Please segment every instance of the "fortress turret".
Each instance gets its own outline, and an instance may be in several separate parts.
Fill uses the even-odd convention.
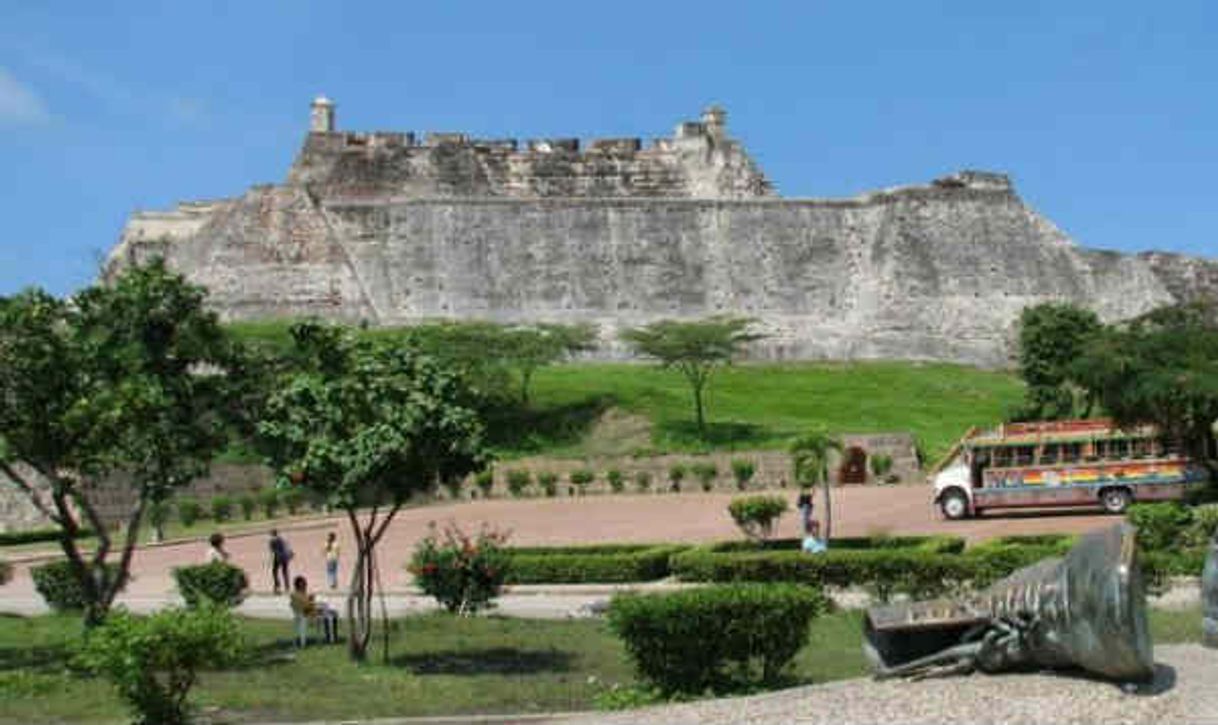
[[[318,95],[313,101],[311,105],[310,131],[314,133],[330,133],[335,131],[335,104],[323,95]]]
[[[702,122],[706,130],[708,136],[716,140],[724,139],[726,132],[726,110],[721,106],[717,104],[712,104],[703,110],[702,115]]]

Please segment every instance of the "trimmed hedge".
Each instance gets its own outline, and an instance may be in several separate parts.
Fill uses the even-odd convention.
[[[540,547],[507,549],[510,564],[507,584],[570,583],[615,583],[649,581],[665,578],[670,574],[669,561],[671,556],[688,548],[680,545],[610,545],[579,547]]]
[[[246,597],[249,587],[248,579],[243,569],[224,562],[213,562],[206,564],[177,567],[173,568],[173,575],[179,591],[188,607],[197,607],[204,603],[216,604],[227,607],[234,607],[240,604]]]
[[[73,611],[85,609],[85,598],[79,583],[73,573],[70,562],[65,559],[32,568],[30,572],[36,589],[50,608],[56,611]],[[109,577],[117,576],[119,568],[117,564],[105,564]]]
[[[771,585],[741,584],[700,588],[661,594],[627,594],[615,596],[610,603],[608,618],[611,629],[622,638],[640,676],[664,692],[700,694],[705,691],[731,689],[757,681],[772,682],[808,640],[810,620],[828,610],[828,600],[816,588],[787,584]]]
[[[845,537],[832,539],[830,551],[839,550],[888,550],[895,549],[924,551],[934,553],[961,553],[965,547],[965,541],[962,537],[943,535],[929,536],[879,537]],[[786,538],[756,542],[736,540],[716,543],[706,546],[709,550],[720,553],[733,552],[784,551],[801,551],[802,540],[797,538]]]
[[[906,541],[915,545],[901,548],[888,542],[901,540],[833,540],[832,548],[822,554],[810,555],[790,547],[789,540],[776,542],[776,549],[741,548],[732,543],[700,547],[673,556],[670,565],[673,574],[685,581],[718,582],[791,582],[823,587],[863,586],[885,601],[895,594],[905,594],[918,599],[943,595],[961,587],[982,588],[1025,566],[1048,557],[1061,555],[1071,545],[1066,539],[1052,545],[1024,545],[999,541],[986,544],[958,553],[962,542],[954,537],[907,537]],[[861,548],[852,549],[845,545],[851,543]]]
[[[32,543],[57,542],[62,538],[62,530],[58,528],[45,528],[32,530],[6,532],[0,533],[0,547],[7,546],[12,546]],[[93,535],[92,529],[82,527],[77,538],[85,538]]]

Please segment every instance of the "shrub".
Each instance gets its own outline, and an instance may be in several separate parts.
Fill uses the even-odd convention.
[[[680,463],[671,465],[668,471],[668,476],[670,484],[670,490],[674,492],[680,492],[681,488],[681,484],[687,474],[687,467]]]
[[[1192,509],[1177,502],[1162,502],[1156,503],[1134,504],[1128,508],[1127,520],[1136,527],[1139,545],[1144,550],[1159,550],[1172,548],[1178,545],[1186,530],[1193,521]]]
[[[451,500],[460,500],[464,481],[460,478],[450,478],[443,479],[442,485]]]
[[[488,468],[479,472],[475,477],[474,482],[477,489],[481,491],[483,498],[490,498],[491,496],[494,483],[494,474],[493,469]]]
[[[646,471],[637,471],[634,477],[634,480],[636,488],[639,492],[646,492],[650,490],[652,481],[652,476],[650,472]]]
[[[231,497],[223,495],[219,495],[212,498],[210,502],[211,515],[213,520],[218,523],[228,521],[232,516],[234,503]]]
[[[537,474],[537,481],[545,496],[549,497],[553,497],[557,496],[558,488],[558,475],[552,472],[546,471]]]
[[[60,560],[30,569],[36,589],[50,608],[56,611],[75,611],[85,608],[86,601],[79,582],[67,560]],[[109,576],[116,576],[119,569],[118,564],[105,564]]]
[[[148,522],[153,532],[153,542],[161,542],[164,538],[164,527],[168,522],[172,512],[172,507],[168,500],[152,500],[148,502],[147,508]]]
[[[63,535],[62,528],[49,528],[18,531],[0,532],[0,546],[7,546],[31,543],[52,542],[58,542]],[[79,539],[93,535],[92,529],[82,527],[78,535]]]
[[[883,480],[892,468],[893,464],[893,460],[891,456],[883,453],[878,453],[870,457],[869,462],[872,473],[877,480]]]
[[[1186,547],[1203,547],[1207,545],[1218,530],[1218,504],[1203,504],[1192,509],[1192,520],[1183,533],[1180,543]]]
[[[617,469],[611,469],[606,472],[606,479],[613,493],[621,493],[624,489],[624,477],[622,472]]]
[[[705,461],[701,461],[691,465],[691,470],[693,474],[699,481],[702,490],[708,492],[712,490],[714,486],[714,482],[717,477],[719,472],[717,467],[713,462]]]
[[[213,562],[207,564],[177,567],[173,569],[173,575],[179,591],[188,607],[197,607],[203,604],[211,604],[226,607],[234,607],[240,604],[248,593],[249,582],[243,569],[224,562]]]
[[[594,472],[588,469],[577,469],[569,474],[571,483],[578,487],[580,495],[583,495],[587,486],[595,480],[595,476]]]
[[[109,679],[136,716],[135,722],[150,725],[176,725],[189,722],[189,705],[186,699],[200,669],[221,667],[240,661],[243,648],[236,620],[223,608],[204,607],[196,610],[167,609],[147,617],[136,617],[122,610],[112,614],[104,625],[88,634],[77,658],[78,664]]]
[[[437,536],[433,525],[426,537],[417,545],[408,569],[414,575],[417,585],[427,594],[433,597],[449,612],[467,615],[491,606],[498,595],[507,576],[510,560],[502,546],[508,535],[484,528],[474,537],[468,536],[452,523],[444,529],[442,539]]]
[[[201,504],[196,500],[192,498],[183,498],[178,501],[177,508],[179,521],[187,528],[191,527],[201,518],[203,513]]]
[[[778,518],[787,510],[787,502],[783,497],[759,495],[761,496],[750,496],[734,499],[728,506],[729,513],[736,524],[750,539],[757,540],[768,539]]]
[[[510,560],[510,569],[507,582],[513,584],[569,583],[616,583],[650,581],[664,578],[669,575],[669,557],[687,547],[676,545],[656,545],[642,544],[569,547],[537,547],[506,550]]]
[[[758,680],[771,683],[808,640],[810,621],[827,609],[827,601],[818,589],[795,585],[743,585],[700,588],[661,594],[626,594],[613,597],[609,611],[609,626],[623,641],[640,677],[667,693],[699,694],[708,689],[721,690]]]
[[[262,507],[265,518],[270,519],[276,518],[280,504],[280,494],[278,490],[273,488],[268,488],[262,490],[258,495],[259,500]]]
[[[280,498],[289,516],[293,516],[298,513],[304,501],[304,492],[299,488],[291,487],[280,491]]]
[[[237,502],[242,514],[243,520],[248,521],[252,520],[254,512],[257,507],[257,501],[253,494],[245,493],[238,498]]]
[[[514,469],[507,472],[506,477],[509,493],[514,497],[519,497],[523,495],[530,484],[532,478],[530,472],[524,469]]]
[[[755,472],[755,466],[753,462],[745,459],[733,459],[730,464],[737,489],[742,491],[746,489]]]

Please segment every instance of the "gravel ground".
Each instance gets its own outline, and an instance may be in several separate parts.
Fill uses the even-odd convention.
[[[832,723],[836,725],[991,723],[1010,725],[1029,723],[1154,723],[1218,723],[1218,652],[1195,645],[1167,645],[1156,648],[1156,680],[1129,694],[1113,683],[1060,674],[975,675],[918,682],[855,680],[803,687],[765,695],[715,700],[561,720],[572,723],[657,723]]]

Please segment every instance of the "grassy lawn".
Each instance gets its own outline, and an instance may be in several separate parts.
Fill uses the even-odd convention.
[[[861,362],[847,363],[740,364],[717,371],[706,395],[710,443],[699,440],[694,431],[689,389],[680,374],[644,364],[572,364],[543,368],[535,378],[534,407],[553,418],[531,427],[533,436],[514,441],[505,448],[535,449],[559,455],[585,455],[596,442],[581,436],[579,426],[612,405],[651,421],[651,441],[643,443],[658,452],[785,447],[790,438],[817,424],[839,432],[913,431],[931,462],[944,453],[970,426],[998,423],[1005,411],[1022,397],[1022,384],[1011,374],[955,365],[899,362]]]
[[[497,618],[455,619],[441,614],[398,620],[390,642],[390,665],[381,664],[379,640],[373,644],[373,662],[359,668],[349,663],[342,646],[313,646],[297,653],[288,640],[290,623],[277,621],[244,620],[245,631],[254,654],[245,668],[204,674],[193,698],[216,717],[229,721],[346,719],[420,715],[539,712],[592,709],[595,695],[615,683],[630,685],[634,680],[622,646],[601,621],[546,621]],[[59,615],[33,618],[0,617],[0,723],[124,721],[125,712],[107,684],[69,671],[69,646],[81,634],[79,619]],[[809,645],[796,656],[792,682],[805,684],[866,675],[860,648],[861,612],[851,611],[824,616],[813,623]],[[1151,612],[1152,633],[1157,644],[1198,640],[1200,624],[1200,609]]]

